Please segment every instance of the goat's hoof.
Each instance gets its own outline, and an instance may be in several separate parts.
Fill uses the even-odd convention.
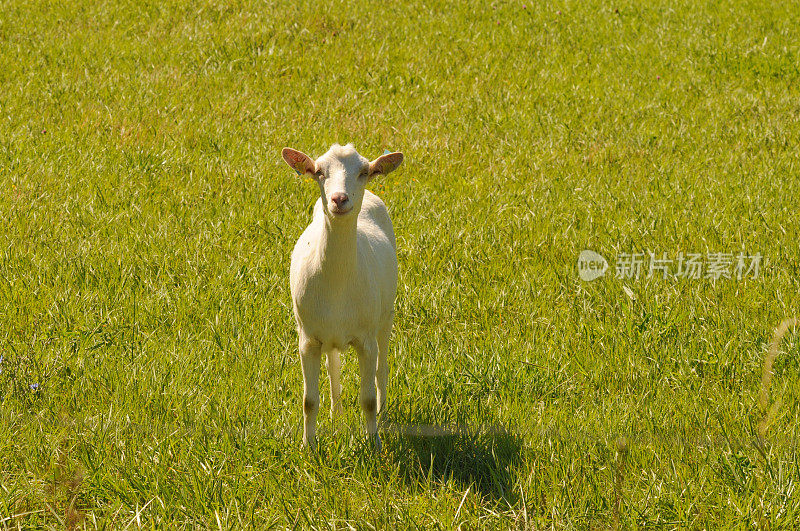
[[[376,432],[373,437],[373,440],[376,451],[379,453],[382,451],[382,443],[379,434]]]

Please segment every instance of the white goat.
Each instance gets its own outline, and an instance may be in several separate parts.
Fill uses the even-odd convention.
[[[312,221],[298,240],[292,253],[290,277],[294,314],[297,323],[304,388],[303,406],[304,418],[303,444],[311,446],[315,445],[316,419],[319,407],[319,375],[321,353],[326,354],[331,390],[331,417],[341,412],[340,353],[352,344],[358,355],[360,379],[360,403],[365,415],[367,431],[379,450],[381,445],[377,429],[377,414],[385,404],[388,373],[388,344],[392,325],[397,283],[396,241],[388,211],[381,199],[365,189],[366,183],[377,175],[388,174],[403,162],[403,153],[387,153],[371,162],[359,155],[351,145],[341,146],[335,143],[328,152],[315,161],[302,152],[285,147],[282,152],[283,159],[302,176],[310,176],[318,183],[321,197],[316,202]]]

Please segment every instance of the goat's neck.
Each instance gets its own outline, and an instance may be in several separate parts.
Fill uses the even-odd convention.
[[[322,273],[332,285],[349,278],[354,274],[357,264],[357,232],[356,228],[357,216],[346,219],[331,220],[328,216],[323,216],[323,229],[319,241],[318,254]]]

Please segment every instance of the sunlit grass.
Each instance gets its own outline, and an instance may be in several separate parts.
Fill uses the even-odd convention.
[[[798,336],[789,330],[776,360],[769,404],[779,402],[762,443],[758,437],[761,367],[775,327],[785,318],[800,315],[797,199],[800,195],[800,12],[789,3],[598,3],[386,4],[355,1],[295,6],[249,2],[0,3],[0,520],[4,526],[307,527],[600,527],[660,524],[698,528],[790,524],[798,519]],[[298,180],[279,158],[284,145],[318,156],[335,142],[352,142],[368,158],[390,149],[405,153],[403,168],[371,186],[389,205],[398,238],[400,274],[383,454],[374,456],[362,432],[354,356],[343,357],[346,415],[340,425],[321,417],[318,455],[300,449],[302,387],[288,285],[290,249],[310,218],[316,187]],[[611,260],[623,252],[759,252],[766,258],[759,277],[739,280],[615,279],[612,272],[589,284],[578,279],[576,261],[582,249],[593,249]]]

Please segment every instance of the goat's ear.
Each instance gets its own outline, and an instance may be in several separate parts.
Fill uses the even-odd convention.
[[[395,152],[382,155],[370,163],[369,168],[369,172],[370,178],[376,175],[386,175],[400,166],[403,161],[403,154],[399,152]]]
[[[313,177],[316,172],[316,164],[309,156],[299,151],[287,147],[282,150],[282,156],[286,163],[299,174],[302,175],[307,174]]]

